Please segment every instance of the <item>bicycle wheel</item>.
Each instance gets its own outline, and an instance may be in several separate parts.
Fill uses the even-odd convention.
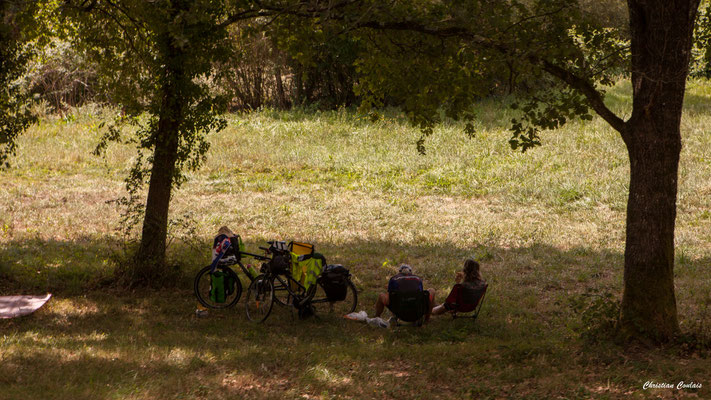
[[[239,300],[243,290],[241,282],[235,272],[230,268],[226,266],[217,266],[216,271],[220,271],[223,275],[228,277],[233,283],[233,288],[225,290],[224,295],[215,296],[211,296],[213,277],[210,271],[210,265],[199,271],[194,280],[194,292],[199,302],[206,307],[215,309],[228,308],[234,306]],[[223,279],[223,286],[225,282]]]
[[[320,283],[316,284],[309,288],[308,296],[311,297],[311,302],[317,314],[329,314],[341,317],[342,316],[354,312],[357,306],[358,297],[356,287],[351,280],[347,278],[346,296],[344,300],[340,301],[329,301],[323,288]]]
[[[255,322],[263,322],[269,315],[272,309],[274,301],[274,290],[272,280],[274,279],[264,275],[259,275],[253,280],[248,289],[245,302],[246,313],[249,320]]]

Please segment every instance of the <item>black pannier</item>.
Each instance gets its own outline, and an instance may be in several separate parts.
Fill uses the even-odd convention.
[[[269,262],[269,267],[271,272],[275,274],[280,274],[287,273],[289,269],[290,263],[290,259],[289,255],[275,254]]]
[[[348,269],[338,263],[337,265],[331,265],[327,266],[319,279],[320,284],[324,290],[329,301],[344,301],[347,295],[348,285],[348,278],[350,274]]]

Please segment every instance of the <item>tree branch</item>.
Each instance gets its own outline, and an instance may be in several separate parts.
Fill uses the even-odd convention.
[[[626,133],[626,123],[604,104],[603,97],[592,83],[568,70],[534,54],[529,54],[525,57],[532,63],[540,65],[546,72],[562,81],[579,92],[587,99],[588,103],[593,110],[624,137]],[[393,22],[371,21],[362,21],[354,28],[368,28],[380,30],[387,30],[410,31],[441,37],[458,37],[485,48],[495,50],[507,55],[515,55],[514,49],[510,49],[506,45],[478,35],[463,27],[455,26],[440,28],[424,25],[414,21],[397,21]]]
[[[258,9],[249,9],[229,16],[222,22],[215,27],[219,28],[225,28],[231,25],[240,21],[259,17],[266,16],[272,16],[276,13],[271,10],[265,10],[260,8]]]
[[[591,108],[611,126],[616,130],[624,137],[627,129],[625,121],[620,118],[605,105],[602,96],[592,84],[586,80],[579,77],[567,70],[546,60],[540,60],[545,71],[566,83],[569,86],[583,94],[588,101]]]
[[[248,9],[229,16],[223,22],[218,25],[218,28],[223,28],[240,21],[253,18],[267,16],[272,16],[276,18],[280,15],[289,15],[303,17],[312,17],[316,14],[326,12],[330,12],[358,2],[360,0],[345,0],[319,7],[312,6],[313,2],[306,0],[302,0],[289,6],[281,6],[266,4],[260,0],[255,0],[257,7]]]

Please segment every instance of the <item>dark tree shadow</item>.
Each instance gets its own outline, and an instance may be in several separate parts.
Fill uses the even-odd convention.
[[[442,389],[433,398],[455,398],[488,391],[504,397],[512,393],[487,387],[485,383],[454,383],[461,365],[489,380],[506,381],[510,388],[521,388],[549,373],[581,378],[560,390],[573,394],[584,381],[599,382],[611,365],[626,369],[627,360],[618,349],[597,346],[582,353],[583,346],[569,330],[579,320],[568,304],[569,298],[592,288],[620,294],[623,256],[619,251],[578,247],[563,250],[540,242],[509,248],[474,243],[466,249],[451,243],[408,245],[387,241],[352,241],[345,243],[317,243],[317,249],[332,263],[341,263],[352,269],[359,292],[359,308],[372,314],[374,301],[400,263],[407,263],[442,296],[452,286],[454,273],[466,257],[473,256],[482,262],[482,273],[491,286],[481,315],[476,322],[439,317],[422,329],[403,327],[392,330],[380,330],[328,315],[300,322],[289,309],[276,307],[267,323],[256,326],[245,319],[242,300],[234,309],[214,312],[204,319],[194,317],[195,301],[191,287],[192,275],[210,259],[209,243],[204,241],[200,255],[189,245],[175,245],[171,258],[179,260],[184,277],[174,288],[156,291],[123,292],[83,282],[97,275],[110,276],[111,266],[104,262],[112,246],[105,238],[78,242],[47,241],[30,244],[19,241],[5,244],[1,251],[3,291],[30,292],[35,289],[56,292],[50,303],[31,316],[0,322],[4,349],[12,349],[0,361],[0,398],[30,398],[37,393],[46,393],[45,398],[111,398],[115,397],[194,398],[297,398],[303,393],[328,393],[354,397],[370,397],[363,389],[376,369],[386,398],[410,397],[404,386],[426,394],[433,386]],[[702,304],[702,290],[708,294],[710,257],[684,260],[677,268],[677,291],[693,286],[697,294],[679,296],[688,304]],[[645,372],[666,367],[675,360],[664,353],[635,362]],[[563,373],[557,366],[574,352],[578,361]],[[628,376],[617,383],[623,386],[638,384]],[[248,250],[261,244],[247,241]]]

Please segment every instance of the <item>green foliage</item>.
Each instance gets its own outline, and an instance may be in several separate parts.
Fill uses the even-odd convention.
[[[512,119],[511,124],[512,138],[508,141],[514,150],[520,147],[522,152],[541,144],[539,134],[540,129],[556,129],[561,127],[570,119],[578,117],[582,120],[591,120],[592,116],[588,112],[583,96],[579,93],[556,82],[550,82],[551,89],[540,89],[535,97],[525,98],[522,106],[517,102],[512,103],[511,109],[521,111],[521,115]]]
[[[614,337],[616,324],[620,313],[620,301],[610,292],[592,288],[588,288],[584,294],[573,296],[570,300],[570,304],[574,313],[580,315],[581,321],[581,325],[574,329],[585,341],[596,342],[606,341]]]
[[[212,93],[209,83],[214,76],[213,65],[218,62],[225,62],[232,53],[228,40],[227,25],[222,25],[232,3],[224,1],[157,1],[151,2],[126,0],[117,2],[67,2],[63,14],[65,23],[73,29],[72,40],[97,65],[100,86],[114,102],[122,107],[122,113],[110,124],[95,150],[95,154],[102,154],[110,141],[132,143],[139,152],[126,179],[128,197],[120,200],[126,208],[124,222],[140,222],[141,203],[137,199],[150,174],[155,153],[172,141],[177,141],[177,147],[174,151],[175,167],[171,184],[179,187],[185,180],[184,172],[197,169],[204,160],[209,145],[205,138],[207,133],[225,128],[226,122],[221,116],[227,105],[226,93]]]
[[[629,17],[628,4],[626,0],[579,0],[580,6],[584,14],[598,22],[598,25],[617,30],[624,38],[629,38]]]
[[[694,33],[694,44],[692,50],[692,59],[690,75],[696,77],[702,77],[707,79],[711,78],[711,1],[703,0],[699,10]]]
[[[29,110],[30,98],[20,85],[20,79],[33,55],[33,49],[30,43],[35,38],[38,24],[33,22],[39,4],[22,1],[2,1],[0,5],[0,168],[9,166],[8,157],[15,154],[17,137],[33,122],[34,118]]]
[[[293,105],[314,104],[323,109],[330,109],[340,106],[348,106],[355,102],[353,87],[356,81],[356,72],[354,64],[363,47],[356,36],[349,32],[344,32],[340,25],[320,24],[320,18],[308,19],[290,16],[277,19],[271,24],[263,27],[275,46],[287,55],[285,63],[292,73]]]
[[[105,103],[109,99],[101,93],[97,92],[97,74],[94,63],[72,46],[70,41],[65,40],[55,37],[50,43],[41,50],[34,61],[30,65],[23,84],[30,93],[51,107],[54,112],[66,113],[70,107],[75,107],[92,102],[97,103]]]
[[[225,2],[200,1],[196,2],[144,1],[125,1],[114,4],[97,4],[91,11],[66,7],[65,14],[76,28],[75,42],[98,64],[103,87],[116,103],[121,105],[126,118],[122,115],[118,122],[137,126],[136,137],[128,139],[142,149],[152,149],[155,145],[159,119],[164,108],[165,88],[174,86],[179,103],[180,124],[175,133],[180,141],[178,163],[191,169],[198,167],[207,148],[203,134],[225,126],[219,115],[224,110],[225,98],[211,94],[205,82],[212,76],[212,62],[225,59],[229,54],[226,29],[217,25],[225,10]],[[120,130],[109,130],[105,140],[120,140]],[[177,68],[181,75],[172,74]],[[142,114],[148,117],[139,119]],[[117,128],[122,124],[113,124]]]
[[[246,30],[242,23],[230,27],[230,40],[234,50],[233,57],[223,63],[216,64],[217,71],[216,78],[213,82],[213,90],[222,92],[226,91],[232,94],[229,105],[229,110],[254,110],[266,107],[287,108],[291,90],[289,80],[284,78],[290,73],[286,65],[286,55],[274,46],[270,38],[265,35],[261,30]]]
[[[588,6],[565,0],[547,1],[511,1],[500,2],[477,1],[469,2],[416,2],[396,1],[385,5],[367,4],[369,21],[352,21],[349,26],[364,27],[356,35],[365,47],[356,64],[360,77],[355,91],[363,98],[362,111],[368,111],[390,104],[400,105],[414,124],[420,127],[422,134],[417,149],[424,152],[424,139],[431,135],[433,126],[446,118],[465,120],[465,131],[470,137],[474,135],[472,104],[480,98],[499,93],[506,87],[517,92],[522,99],[512,122],[511,146],[523,151],[540,144],[539,131],[557,128],[574,118],[590,119],[589,104],[579,89],[581,85],[594,88],[598,85],[610,85],[626,65],[628,54],[625,33],[598,14],[591,13]],[[579,81],[572,86],[561,73],[551,73],[563,71]],[[349,21],[345,12],[338,22]]]

